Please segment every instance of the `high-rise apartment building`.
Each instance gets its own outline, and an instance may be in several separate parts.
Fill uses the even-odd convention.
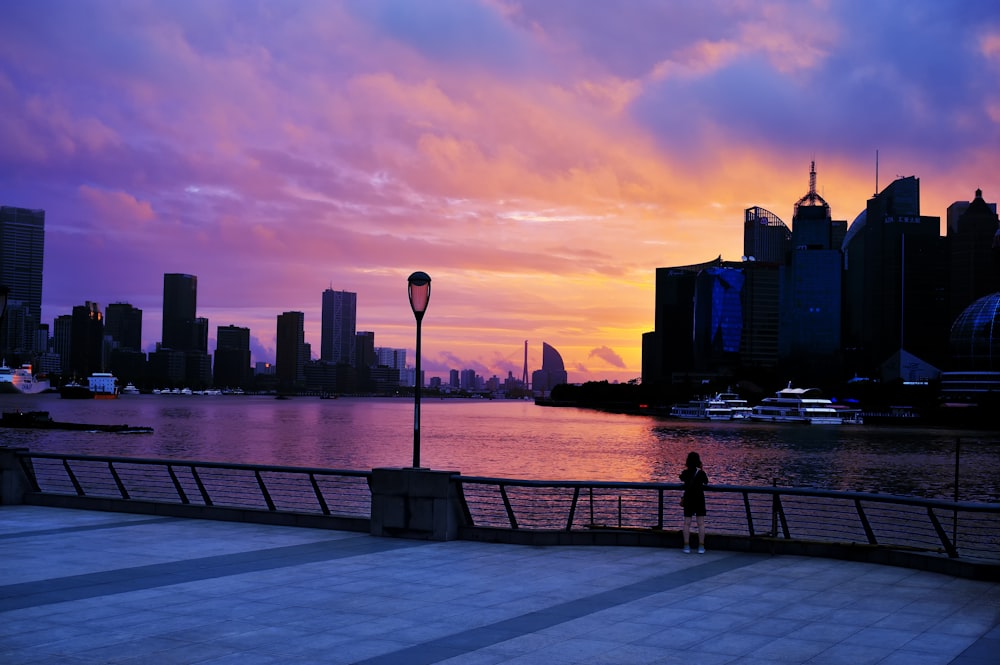
[[[321,346],[320,359],[325,362],[356,366],[356,315],[357,297],[356,293],[328,289],[323,292],[322,299],[321,332]]]
[[[0,350],[5,356],[10,352],[16,355],[30,356],[35,352],[45,352],[45,348],[35,349],[36,333],[41,321],[44,245],[45,210],[34,210],[0,205],[0,284],[9,288],[4,330],[0,331]]]
[[[293,390],[304,384],[305,380],[306,347],[304,339],[304,312],[290,311],[278,315],[277,324],[276,353],[276,372],[279,390]]]
[[[197,336],[195,327],[197,299],[197,276],[185,274],[164,274],[162,330],[162,348],[185,351],[198,350]]]

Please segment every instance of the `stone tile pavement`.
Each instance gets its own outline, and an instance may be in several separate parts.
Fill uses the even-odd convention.
[[[0,506],[0,662],[6,665],[100,663],[361,663],[370,665],[447,663],[455,665],[608,663],[763,664],[996,665],[1000,660],[1000,585],[899,568],[823,559],[716,552],[687,554],[671,549],[608,547],[534,547],[463,542],[431,542],[378,538],[348,532],[23,506]]]

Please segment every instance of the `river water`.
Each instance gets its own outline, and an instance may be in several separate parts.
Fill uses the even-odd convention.
[[[540,407],[526,401],[424,398],[421,402],[421,466],[460,471],[463,475],[545,480],[676,481],[688,450],[699,451],[712,484],[771,485],[847,490],[953,499],[958,453],[959,500],[1000,502],[1000,437],[997,433],[849,425],[831,427],[783,424],[698,422],[604,413],[585,409]],[[151,426],[152,434],[125,434],[0,428],[0,442],[37,451],[365,470],[382,466],[410,466],[413,458],[413,401],[405,398],[343,398],[332,400],[303,397],[281,400],[264,396],[123,396],[116,400],[64,400],[53,394],[37,395],[0,395],[0,410],[44,410],[58,421]]]

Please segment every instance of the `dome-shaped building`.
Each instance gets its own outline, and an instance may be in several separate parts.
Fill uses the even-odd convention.
[[[951,328],[949,340],[953,369],[959,371],[1000,371],[1000,293],[994,293],[980,298],[967,307],[955,320]]]

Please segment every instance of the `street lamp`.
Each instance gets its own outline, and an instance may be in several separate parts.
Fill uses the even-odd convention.
[[[408,279],[408,294],[410,305],[416,320],[416,347],[414,404],[413,468],[420,468],[420,407],[421,377],[421,322],[429,302],[431,287],[431,277],[425,273],[417,271],[411,274]]]

